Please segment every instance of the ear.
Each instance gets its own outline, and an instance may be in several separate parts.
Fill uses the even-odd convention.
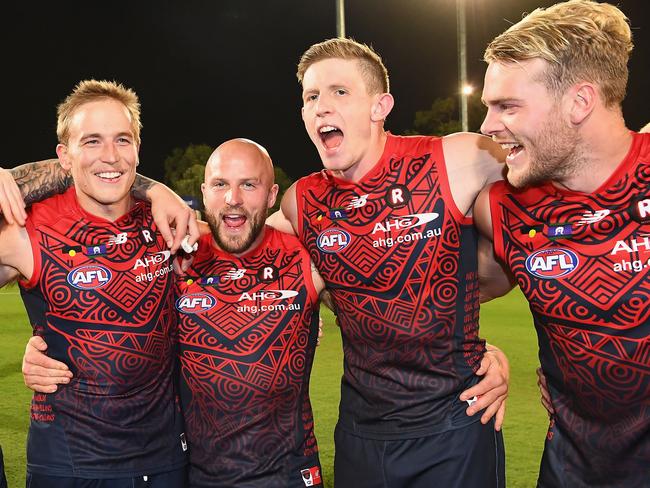
[[[371,118],[372,122],[377,122],[385,120],[391,111],[394,105],[394,99],[390,93],[383,93],[378,95],[372,107]]]
[[[580,125],[592,112],[595,109],[599,96],[596,86],[591,83],[581,82],[569,90],[569,112],[570,122],[574,125]]]
[[[68,154],[68,149],[66,145],[62,144],[58,144],[56,147],[56,153],[58,157],[60,164],[65,171],[70,171],[71,167],[71,163]]]
[[[276,201],[279,190],[279,186],[277,184],[273,184],[271,188],[270,189],[267,201],[268,205],[268,208],[272,208]]]
[[[305,116],[304,114],[305,110],[304,106],[302,107],[301,108],[301,117],[303,121],[303,124],[305,120]]]

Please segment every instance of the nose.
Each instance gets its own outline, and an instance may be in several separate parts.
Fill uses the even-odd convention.
[[[489,136],[493,136],[504,130],[503,125],[500,120],[494,109],[489,107],[480,128],[481,133]]]
[[[238,186],[234,186],[229,188],[225,195],[225,201],[227,205],[232,206],[238,206],[242,204],[241,191]]]
[[[318,116],[322,116],[332,113],[332,108],[331,101],[326,95],[320,95],[317,102],[316,112]]]
[[[119,153],[117,148],[115,144],[109,143],[108,144],[104,144],[103,149],[101,155],[103,162],[111,163],[115,163],[119,161]]]

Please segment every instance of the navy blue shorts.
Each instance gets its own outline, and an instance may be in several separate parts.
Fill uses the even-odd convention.
[[[187,488],[187,483],[186,468],[184,467],[177,470],[153,475],[126,478],[108,479],[89,479],[66,477],[60,477],[31,473],[27,473],[26,484],[26,488],[135,488]]]
[[[7,481],[5,476],[4,465],[3,455],[1,445],[0,447],[0,488],[7,488]]]
[[[379,440],[362,438],[348,432],[338,426],[335,431],[334,483],[338,488],[505,488],[505,464],[503,438],[501,432],[494,431],[494,423],[490,422],[486,425],[476,422],[465,427],[421,438],[392,440]]]

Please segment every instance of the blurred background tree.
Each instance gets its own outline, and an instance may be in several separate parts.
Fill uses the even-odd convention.
[[[409,135],[413,135],[417,134],[442,136],[461,131],[461,124],[459,120],[458,109],[458,102],[457,97],[435,98],[429,109],[416,112],[413,124],[413,129],[406,130],[405,133]],[[478,132],[487,110],[480,100],[479,95],[475,94],[468,98],[468,114],[469,130],[472,132]]]

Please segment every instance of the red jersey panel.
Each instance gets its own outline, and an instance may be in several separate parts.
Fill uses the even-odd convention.
[[[547,486],[647,487],[650,460],[650,297],[650,135],[635,134],[630,152],[613,175],[595,193],[587,194],[561,190],[549,185],[517,192],[501,181],[492,188],[490,195],[496,253],[512,271],[529,302],[538,336],[540,362],[547,377],[556,414],[551,423],[540,474],[540,482]]]
[[[176,302],[180,318],[181,395],[189,439],[190,455],[190,482],[192,487],[235,486],[305,487],[304,479],[321,479],[308,387],[318,330],[317,295],[312,282],[309,256],[296,238],[266,227],[264,239],[255,249],[238,258],[216,248],[210,235],[203,236],[188,276],[179,283],[179,297]]]
[[[460,392],[477,381],[474,374],[484,351],[484,343],[478,336],[477,236],[471,220],[460,214],[453,201],[448,184],[441,139],[432,137],[398,137],[389,134],[382,158],[359,183],[339,180],[326,170],[298,180],[297,188],[299,235],[331,291],[343,337],[345,360],[339,425],[357,434],[382,439],[413,437],[446,430],[475,421],[463,412],[468,405],[457,400]]]
[[[72,381],[52,394],[34,394],[27,452],[28,471],[57,476],[92,478],[129,477],[164,472],[186,463],[181,441],[182,421],[172,374],[175,362],[176,322],[170,254],[155,227],[148,205],[138,201],[129,213],[113,222],[89,214],[79,207],[73,187],[65,193],[33,205],[28,214],[27,229],[33,250],[34,272],[30,281],[21,283],[21,293],[35,333],[44,337],[50,356],[66,363],[74,374]]]

